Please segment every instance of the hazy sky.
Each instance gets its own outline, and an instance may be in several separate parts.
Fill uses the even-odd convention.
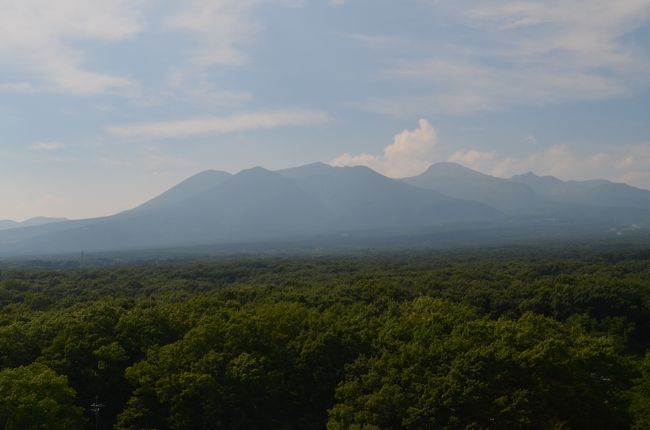
[[[172,0],[0,0],[0,218],[23,219],[36,215],[86,217],[113,213],[134,206],[198,171],[210,168],[233,172],[258,165],[273,169],[320,161],[338,164],[365,164],[395,178],[419,173],[432,162],[450,160],[502,177],[531,170],[568,179],[605,178],[650,188],[650,0]]]

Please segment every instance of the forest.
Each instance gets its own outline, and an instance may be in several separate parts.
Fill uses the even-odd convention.
[[[639,246],[626,248],[518,249],[487,249],[459,252],[414,252],[307,256],[234,256],[185,261],[154,261],[105,265],[52,262],[0,263],[0,428],[8,430],[49,429],[326,429],[330,430],[459,429],[650,429],[650,250]]]

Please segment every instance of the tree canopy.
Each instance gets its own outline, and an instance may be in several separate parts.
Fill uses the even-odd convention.
[[[230,258],[212,261],[85,268],[4,266],[0,283],[0,427],[8,429],[72,429],[95,428],[90,406],[97,398],[103,405],[97,420],[101,429],[351,429],[650,429],[650,253],[630,250],[588,251],[569,255],[548,251],[512,252],[493,250],[483,253],[436,254],[416,253],[340,257]]]

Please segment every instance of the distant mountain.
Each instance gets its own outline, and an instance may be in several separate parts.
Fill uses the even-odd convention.
[[[366,167],[333,167],[320,163],[281,171],[281,175],[292,179],[306,193],[316,199],[319,204],[331,217],[333,226],[343,229],[361,229],[432,225],[447,222],[470,221],[491,218],[498,215],[495,210],[479,203],[455,199],[434,191],[419,189],[386,177]]]
[[[525,174],[513,176],[512,181],[525,184],[541,196],[556,202],[601,207],[624,207],[650,210],[650,191],[630,186],[622,183],[618,183],[602,180],[574,181],[564,181],[551,176],[538,176],[530,172]]]
[[[65,221],[68,219],[61,218],[35,217],[22,222],[18,222],[9,220],[0,220],[0,230],[5,230],[9,229],[26,227],[30,227],[48,224]]]
[[[31,230],[22,235],[0,235],[0,249],[16,252],[69,252],[144,248],[204,244],[302,239],[325,234],[339,234],[361,230],[410,230],[449,223],[492,220],[500,216],[498,211],[481,203],[455,199],[430,190],[419,189],[381,175],[365,167],[337,168],[320,164],[275,172],[256,167],[231,176],[220,172],[205,172],[189,179],[137,208],[113,216],[69,224],[69,228]]]
[[[19,227],[20,223],[10,220],[0,220],[0,230],[10,229],[14,228]]]
[[[274,172],[258,167],[232,175],[224,172],[206,171],[191,177],[136,208],[108,217],[11,228],[0,232],[0,255],[70,253],[98,251],[152,249],[206,245],[251,244],[324,240],[328,243],[371,243],[377,238],[395,237],[395,243],[471,244],[476,240],[537,240],[557,237],[631,234],[650,227],[650,192],[625,185],[601,181],[574,182],[528,174],[506,179],[492,177],[452,163],[437,163],[419,176],[396,181],[365,167],[335,167],[319,163]]]
[[[160,195],[133,209],[133,211],[138,212],[161,210],[179,203],[188,198],[207,191],[220,185],[233,175],[226,172],[212,170],[208,170],[197,174],[183,181]]]
[[[499,178],[474,171],[455,163],[436,163],[420,175],[401,180],[407,184],[418,187],[433,190],[455,198],[477,201],[505,211],[529,211],[538,208],[543,205],[543,201],[537,193],[526,184],[506,179]]]

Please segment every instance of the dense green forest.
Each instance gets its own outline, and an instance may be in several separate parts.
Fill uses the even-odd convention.
[[[227,258],[201,261],[131,264],[121,266],[76,268],[54,263],[0,265],[0,427],[9,430],[98,428],[105,429],[508,429],[650,429],[650,250],[638,249],[575,249],[571,251],[522,249],[469,251],[455,254],[426,252],[354,256]],[[95,401],[103,405],[96,421],[90,407]]]

